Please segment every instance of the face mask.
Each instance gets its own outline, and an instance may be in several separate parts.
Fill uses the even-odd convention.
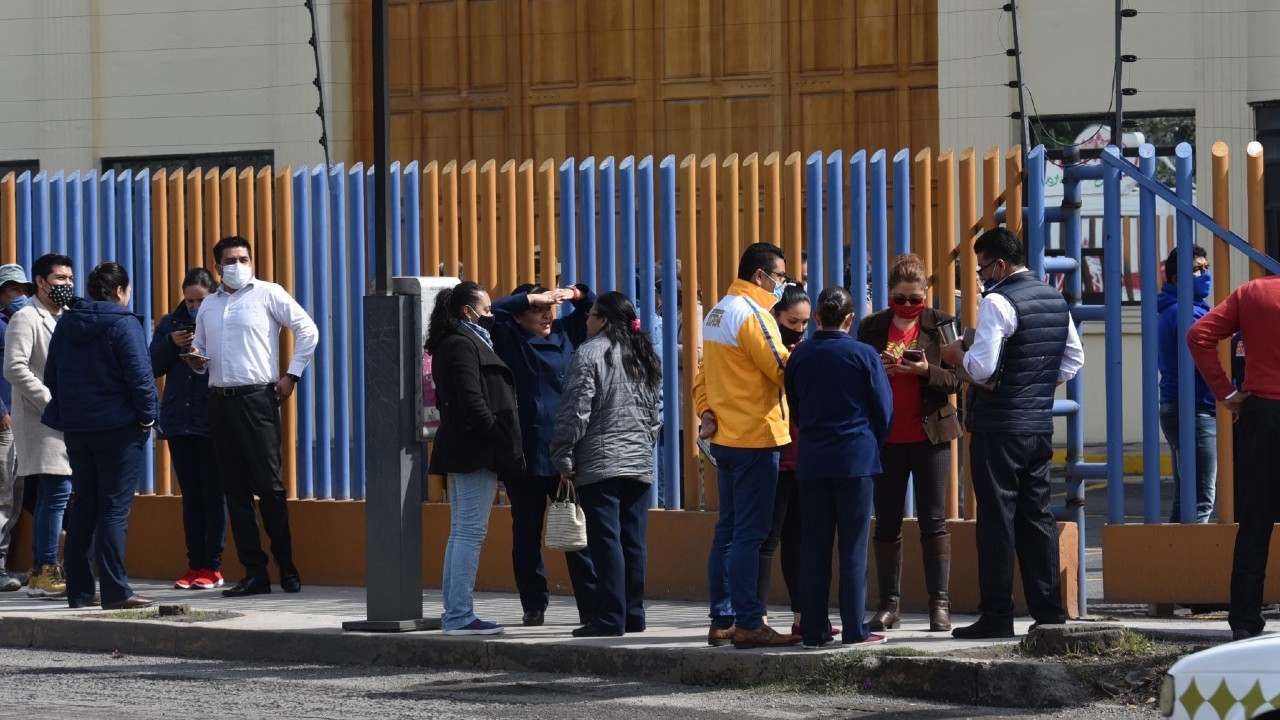
[[[188,309],[189,316],[193,319],[195,319],[198,313],[199,307],[198,306]]]
[[[895,300],[891,300],[890,307],[894,315],[900,318],[909,320],[917,318],[923,312],[926,307],[926,303],[913,304],[899,303]]]
[[[30,303],[30,297],[23,294],[21,294],[16,297],[6,306],[5,311],[10,315],[16,314],[21,309]]]
[[[471,322],[487,331],[492,329],[496,321],[495,315],[479,315],[477,312],[475,319],[470,321]]]
[[[802,340],[804,336],[804,332],[794,330],[784,326],[779,326],[780,337],[784,345],[789,348],[793,346]]]
[[[222,280],[225,285],[233,290],[238,290],[245,286],[252,278],[252,268],[246,263],[234,263],[222,266]]]
[[[74,290],[73,285],[69,284],[63,285],[50,285],[47,294],[51,302],[58,307],[65,307],[72,299]]]
[[[982,293],[984,296],[992,291],[1000,282],[994,278],[990,278],[983,282],[983,289]]]
[[[1194,300],[1205,300],[1210,295],[1212,284],[1212,279],[1210,271],[1206,271],[1199,276],[1194,277],[1193,288]]]
[[[772,291],[776,301],[781,301],[786,287],[785,283],[779,282],[774,278],[774,287]]]

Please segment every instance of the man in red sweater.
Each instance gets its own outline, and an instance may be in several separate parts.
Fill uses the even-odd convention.
[[[1216,398],[1239,418],[1237,434],[1241,456],[1248,460],[1237,465],[1235,506],[1238,525],[1231,578],[1229,622],[1236,640],[1260,635],[1265,624],[1261,612],[1268,551],[1273,525],[1280,520],[1280,483],[1274,475],[1280,464],[1280,338],[1275,329],[1280,326],[1280,275],[1246,282],[1191,327],[1186,338],[1196,366]],[[1249,350],[1249,371],[1242,390],[1236,391],[1219,361],[1218,343],[1239,331]]]

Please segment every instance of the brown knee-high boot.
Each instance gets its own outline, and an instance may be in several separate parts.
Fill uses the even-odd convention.
[[[901,541],[877,541],[874,544],[880,602],[878,606],[878,610],[869,624],[871,631],[882,631],[896,627],[900,621],[900,587],[902,560]]]
[[[951,629],[949,593],[949,577],[951,558],[951,538],[949,534],[921,537],[923,554],[925,582],[930,598],[929,605],[930,631],[946,631]]]

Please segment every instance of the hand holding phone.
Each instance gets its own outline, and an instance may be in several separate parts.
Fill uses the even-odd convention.
[[[200,370],[206,365],[209,360],[208,356],[192,351],[180,353],[180,357],[192,368],[196,370]]]
[[[908,349],[903,352],[902,357],[905,360],[911,362],[920,362],[924,360],[924,354],[922,350],[914,349]]]

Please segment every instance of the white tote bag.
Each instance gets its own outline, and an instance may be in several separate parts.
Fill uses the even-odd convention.
[[[578,501],[575,488],[570,480],[561,479],[554,502],[550,506],[547,513],[544,544],[547,549],[568,552],[580,551],[587,547],[587,539],[585,515]]]

